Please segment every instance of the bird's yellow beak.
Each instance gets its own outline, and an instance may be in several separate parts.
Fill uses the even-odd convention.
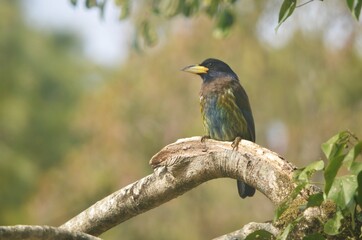
[[[189,66],[188,66],[182,69],[182,71],[188,72],[196,74],[203,74],[207,73],[209,69],[206,67],[199,65],[191,65]]]

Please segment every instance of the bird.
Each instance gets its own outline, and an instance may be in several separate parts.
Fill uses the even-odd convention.
[[[241,85],[237,74],[231,69],[229,65],[222,61],[214,58],[208,58],[200,64],[190,65],[182,69],[183,71],[199,75],[202,80],[200,94],[200,100],[201,112],[206,135],[201,138],[201,142],[208,138],[223,141],[233,141],[231,147],[237,150],[240,140],[243,139],[255,142],[255,128],[253,116],[248,97],[245,90]],[[255,188],[237,179],[238,194],[241,198],[252,197],[255,193]]]

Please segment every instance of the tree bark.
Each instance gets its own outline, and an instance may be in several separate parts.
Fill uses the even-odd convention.
[[[38,239],[45,240],[55,240],[53,239],[62,240],[98,240],[101,239],[81,232],[69,231],[64,229],[60,229],[56,227],[44,226],[39,226],[31,225],[33,226],[23,225],[18,225],[14,226],[0,226],[0,240],[40,240]]]
[[[179,196],[206,181],[217,178],[227,177],[241,180],[254,187],[270,199],[275,205],[279,205],[290,193],[296,187],[292,180],[294,166],[275,153],[254,143],[245,140],[241,141],[237,150],[233,150],[230,142],[223,142],[212,140],[201,142],[199,136],[180,140],[163,148],[160,152],[153,156],[150,163],[154,169],[154,173],[143,178],[106,197],[64,224],[60,228],[72,231],[82,232],[97,236],[122,222],[151,209]]]
[[[242,228],[236,231],[213,239],[214,240],[240,240],[244,239],[250,234],[258,230],[264,230],[269,232],[275,236],[279,233],[279,229],[278,229],[270,223],[262,223],[250,222],[242,227]]]

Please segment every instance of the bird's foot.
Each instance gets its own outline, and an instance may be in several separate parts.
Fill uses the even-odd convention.
[[[206,139],[210,139],[211,137],[208,135],[203,136],[201,138],[201,142],[204,143]]]
[[[233,149],[234,150],[238,150],[238,146],[242,138],[240,137],[236,137],[232,143],[231,146]]]

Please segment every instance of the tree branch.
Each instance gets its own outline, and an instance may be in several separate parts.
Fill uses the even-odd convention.
[[[61,229],[56,227],[44,226],[37,226],[19,225],[14,226],[0,226],[0,239],[13,240],[51,240],[55,239],[60,240],[99,240],[101,239],[84,233],[79,232],[69,231],[65,229]]]
[[[83,232],[97,236],[122,222],[162,204],[181,195],[204,182],[212,179],[224,177],[239,179],[254,187],[270,199],[275,205],[279,205],[289,194],[295,186],[292,180],[293,171],[295,167],[277,154],[252,142],[242,140],[237,151],[232,150],[230,142],[224,142],[208,140],[201,144],[200,137],[181,139],[176,142],[165,147],[150,159],[150,163],[154,168],[154,173],[143,178],[104,198],[61,226],[65,230]]]

